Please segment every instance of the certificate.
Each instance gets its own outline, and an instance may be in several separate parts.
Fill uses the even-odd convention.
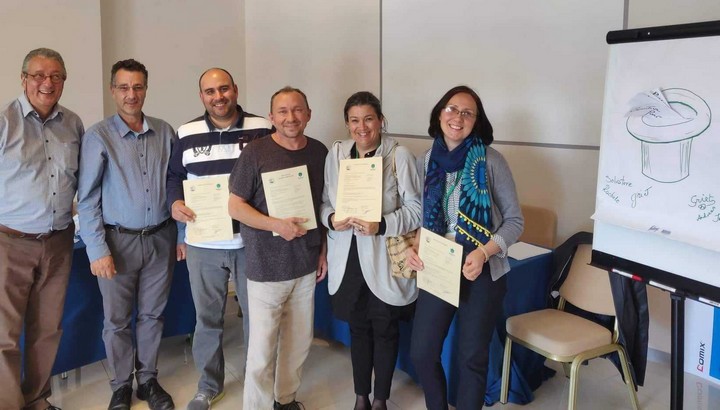
[[[261,175],[269,216],[282,219],[293,217],[307,218],[307,222],[300,225],[308,231],[317,228],[317,224],[310,185],[308,170],[306,165],[275,171],[262,173]],[[279,233],[273,232],[274,237]]]
[[[340,160],[340,164],[335,211],[335,220],[342,220],[348,217],[355,217],[370,222],[380,222],[382,214],[382,188],[383,166],[382,157],[372,157],[368,158]]]
[[[417,272],[417,281],[418,287],[457,307],[459,303],[459,299],[461,276],[461,266],[463,250],[461,245],[434,233],[422,227],[420,239],[418,254],[424,265],[424,269]]]
[[[233,239],[232,220],[228,211],[229,190],[228,185],[228,175],[214,177],[193,179],[183,181],[183,187],[186,206],[190,208],[196,215],[194,222],[188,222],[186,230],[187,240],[189,244]]]

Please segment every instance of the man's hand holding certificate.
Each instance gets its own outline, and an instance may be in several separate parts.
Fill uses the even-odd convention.
[[[434,233],[422,227],[420,238],[418,256],[423,263],[424,269],[417,271],[417,281],[418,287],[457,307],[459,303],[459,299],[461,276],[461,266],[463,249],[461,245]]]
[[[225,240],[231,240],[233,237],[232,220],[228,212],[228,200],[229,196],[228,183],[228,176],[221,176],[188,180],[183,181],[183,186],[185,201],[185,205],[195,213],[195,219],[187,222],[187,240],[189,244]]]
[[[306,230],[316,229],[317,225],[310,186],[307,165],[300,166],[261,174],[269,216],[280,219],[295,218],[302,218],[306,221],[298,224]],[[273,232],[273,236],[278,236],[278,232]]]
[[[367,222],[380,222],[382,215],[382,188],[383,166],[382,157],[372,157],[368,158],[341,160],[338,178],[337,201],[336,199],[335,220],[343,220],[349,217],[354,217]]]

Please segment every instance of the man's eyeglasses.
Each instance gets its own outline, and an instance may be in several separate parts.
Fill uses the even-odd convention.
[[[456,116],[458,115],[463,118],[466,119],[474,119],[478,115],[472,111],[466,110],[459,110],[457,106],[452,105],[448,105],[443,109],[446,113],[451,114]]]
[[[131,86],[124,84],[122,85],[114,85],[113,87],[123,93],[126,93],[132,90],[137,93],[139,93],[143,91],[147,88],[145,85],[135,85],[131,87]]]
[[[34,74],[24,73],[25,76],[31,78],[35,82],[39,84],[44,82],[46,78],[50,78],[51,82],[55,84],[61,83],[66,80],[66,76],[62,74],[56,74],[58,73],[48,75],[41,73]]]

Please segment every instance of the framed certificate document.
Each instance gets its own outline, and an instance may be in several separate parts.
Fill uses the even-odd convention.
[[[307,222],[300,224],[305,230],[317,229],[317,225],[307,166],[301,166],[275,171],[262,173],[261,175],[269,216],[281,219],[292,217],[306,218]],[[274,237],[279,235],[273,232]]]
[[[418,287],[457,307],[459,303],[463,247],[459,244],[423,228],[421,230],[418,254],[424,265],[424,269],[417,272],[417,281]]]
[[[233,236],[232,221],[228,211],[229,192],[227,175],[214,177],[193,179],[183,181],[183,187],[186,206],[193,210],[196,215],[195,221],[186,223],[187,242],[190,244],[226,240],[231,240]]]
[[[382,214],[382,196],[383,166],[382,157],[372,157],[368,158],[340,160],[340,164],[335,211],[335,220],[342,220],[348,217],[355,217],[370,222],[380,222]]]

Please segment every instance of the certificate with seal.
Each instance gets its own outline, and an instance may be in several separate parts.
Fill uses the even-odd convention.
[[[192,179],[183,181],[183,187],[186,206],[193,210],[196,215],[195,221],[186,223],[187,243],[192,244],[233,239],[232,220],[228,211],[229,192],[227,175],[213,177]]]
[[[335,211],[335,220],[342,220],[348,217],[355,217],[368,222],[380,222],[382,214],[382,188],[383,166],[382,157],[368,157],[370,158],[340,160],[340,164]]]
[[[300,225],[308,231],[317,228],[317,224],[310,185],[308,170],[306,165],[275,171],[262,173],[261,177],[269,216],[281,219],[292,217],[306,218],[307,222]],[[279,233],[273,232],[274,237]]]
[[[424,265],[424,269],[417,272],[417,281],[418,287],[457,307],[459,303],[459,298],[461,278],[462,246],[422,227],[420,239],[418,254]]]

